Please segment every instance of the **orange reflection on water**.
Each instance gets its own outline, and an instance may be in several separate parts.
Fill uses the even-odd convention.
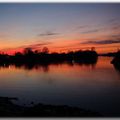
[[[109,57],[99,57],[97,64],[82,64],[74,63],[74,61],[71,63],[54,64],[48,65],[41,65],[43,66],[38,65],[31,67],[23,65],[23,66],[16,67],[13,65],[4,66],[0,67],[0,86],[3,87],[8,87],[8,89],[11,85],[11,88],[14,87],[16,88],[22,86],[26,87],[30,86],[32,90],[32,85],[37,86],[38,88],[38,83],[40,84],[44,83],[46,81],[52,80],[53,81],[58,85],[71,86],[74,84],[76,86],[83,85],[83,86],[92,84],[92,85],[100,83],[103,84],[107,83],[112,85],[115,82],[114,79],[118,79],[119,77],[114,68],[112,64],[110,64],[110,61],[113,59]],[[101,77],[102,76],[104,77]]]

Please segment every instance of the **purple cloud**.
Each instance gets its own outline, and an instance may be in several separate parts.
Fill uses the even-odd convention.
[[[90,41],[82,42],[82,44],[107,44],[120,43],[120,39],[114,40],[110,39],[112,40],[106,40],[94,41]]]
[[[37,35],[40,36],[44,36],[42,37],[49,36],[54,36],[59,34],[59,33],[49,31],[45,32]]]

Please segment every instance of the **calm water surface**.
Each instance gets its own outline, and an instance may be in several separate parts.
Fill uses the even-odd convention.
[[[116,70],[112,64],[109,62],[113,59],[109,57],[99,57],[98,61],[97,61],[96,65],[87,65],[81,64],[83,65],[72,63],[74,64],[63,63],[65,64],[52,65],[41,67],[43,66],[37,66],[31,69],[29,67],[29,69],[23,66],[24,67],[15,67],[14,65],[10,65],[6,67],[0,67],[0,96],[11,97],[17,97],[19,100],[15,103],[23,105],[30,105],[32,101],[36,104],[38,103],[63,105],[76,106],[82,108],[87,109],[101,113],[107,115],[120,115],[120,72]]]

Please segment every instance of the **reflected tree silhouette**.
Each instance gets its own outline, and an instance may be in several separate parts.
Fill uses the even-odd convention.
[[[114,65],[115,71],[116,69],[119,73],[120,71],[120,67],[116,65]]]
[[[118,48],[118,51],[115,55],[115,56],[111,62],[114,66],[116,70],[120,71],[120,50]]]

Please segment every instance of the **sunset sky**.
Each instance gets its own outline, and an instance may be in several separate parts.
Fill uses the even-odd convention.
[[[95,3],[87,4],[80,3],[72,4],[74,3],[69,4],[61,3],[60,4],[56,3],[43,3],[21,3],[17,4],[13,3],[0,3],[0,51],[11,54],[17,51],[21,51],[25,48],[29,47],[35,50],[40,50],[44,47],[48,47],[50,52],[64,52],[77,50],[82,49],[82,50],[86,49],[90,49],[91,47],[95,47],[97,52],[102,53],[113,52],[120,48],[120,4],[114,4],[110,3],[104,4]]]

